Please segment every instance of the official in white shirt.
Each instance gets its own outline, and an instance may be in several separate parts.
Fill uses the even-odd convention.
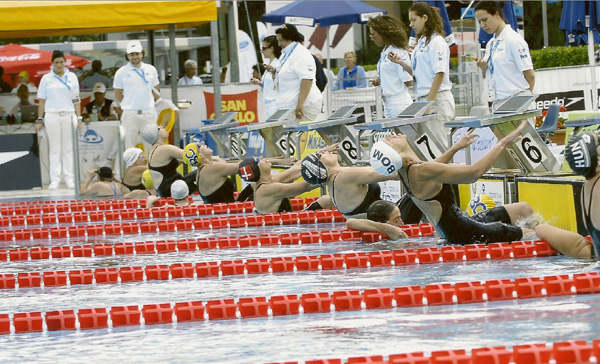
[[[65,67],[66,59],[63,52],[55,50],[52,55],[52,70],[41,78],[37,96],[39,100],[38,113],[39,117],[36,123],[36,131],[41,130],[42,126],[46,127],[49,147],[50,183],[48,189],[54,190],[59,188],[62,176],[68,189],[74,189],[73,156],[73,138],[72,133],[73,123],[76,118],[81,122],[81,113],[79,91],[79,82],[77,76]]]
[[[443,124],[455,118],[455,102],[451,91],[452,85],[449,79],[449,62],[450,52],[449,47],[444,37],[443,22],[438,10],[427,3],[420,2],[413,5],[409,11],[409,20],[418,40],[412,54],[412,63],[414,75],[414,82],[413,93],[415,98],[420,101],[433,101],[430,108],[431,112],[436,114],[438,120],[428,122],[428,126],[440,138],[440,142],[447,146],[449,130]]]
[[[178,80],[178,86],[185,86],[202,85],[203,83],[201,79],[197,75],[198,66],[196,61],[190,59],[185,61],[184,65],[184,69],[185,75]]]
[[[476,59],[477,64],[482,70],[486,78],[488,89],[488,99],[492,104],[492,112],[512,96],[519,94],[532,94],[535,83],[535,74],[528,46],[524,39],[504,21],[502,8],[498,2],[492,1],[482,1],[475,7],[475,15],[483,30],[490,34],[494,34],[493,38],[487,43],[485,55],[483,59]]]
[[[380,86],[383,100],[385,118],[395,117],[413,102],[408,88],[413,84],[412,68],[408,50],[407,52],[408,40],[404,25],[399,19],[385,15],[369,19],[368,23],[370,36],[373,41],[377,46],[384,47],[382,51],[377,66],[378,78],[371,83]]]
[[[275,77],[276,71],[279,67],[280,63],[278,58],[281,56],[281,49],[275,36],[271,35],[264,38],[262,42],[261,52],[263,55],[267,63],[265,63],[266,68],[270,69],[272,71],[265,71],[262,75],[261,79],[253,78],[251,79],[251,83],[261,86],[262,94],[262,100],[265,104],[266,118],[268,118],[277,111],[277,105],[276,101],[277,95],[277,91],[275,88]]]
[[[142,60],[145,54],[139,41],[135,40],[129,42],[126,49],[126,56],[129,61],[126,65],[120,68],[115,74],[113,87],[115,96],[123,112],[121,117],[122,125],[125,130],[126,140],[125,139],[126,148],[135,147],[139,140],[140,132],[146,125],[157,123],[157,115],[155,109],[155,99],[153,93],[159,94],[159,81],[158,74],[155,67],[151,65],[143,63]],[[151,145],[144,142],[144,149],[148,151]]]
[[[280,66],[276,73],[275,86],[277,90],[277,109],[295,109],[297,119],[301,121],[310,120],[315,120],[321,111],[322,105],[322,95],[316,84],[315,74],[316,70],[315,60],[311,54],[303,45],[299,43],[301,39],[300,34],[294,25],[285,24],[276,30],[276,36],[280,46],[283,50],[280,59]]]

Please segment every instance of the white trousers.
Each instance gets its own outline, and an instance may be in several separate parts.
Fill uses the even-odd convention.
[[[75,113],[67,113],[62,116],[58,113],[52,112],[46,112],[44,120],[49,146],[49,155],[50,179],[51,183],[60,183],[62,174],[66,183],[74,183],[73,166],[73,147],[72,134],[73,122],[75,117]]]
[[[146,109],[139,113],[134,110],[124,110],[122,116],[122,120],[121,124],[125,131],[125,148],[131,148],[142,142],[147,154],[150,149],[151,145],[145,142],[141,137],[140,132],[147,125],[157,125],[157,114],[155,109]]]
[[[390,96],[383,96],[384,114],[384,118],[391,118],[396,116],[409,106],[413,102],[410,95],[407,91],[405,94],[401,94]]]
[[[445,127],[444,123],[453,120],[455,116],[455,102],[451,90],[446,90],[444,91],[439,91],[435,99],[430,107],[430,113],[436,114],[436,120],[428,121],[427,124],[432,131],[437,135],[443,146],[448,146],[449,133],[449,129]],[[419,98],[419,101],[423,101],[427,99],[427,95]]]

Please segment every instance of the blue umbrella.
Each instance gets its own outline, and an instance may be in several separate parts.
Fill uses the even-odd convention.
[[[514,10],[513,1],[506,1],[504,5],[503,10],[504,16],[507,24],[509,24],[513,30],[517,31],[518,29],[517,17]],[[493,36],[493,34],[490,34],[480,29],[479,34],[478,40],[482,47],[485,47],[487,43]]]
[[[445,4],[445,1],[441,0],[433,0],[429,1],[422,1],[429,4],[433,7],[437,7],[439,10],[442,18],[443,24],[443,28],[448,45],[451,46],[455,44],[455,39],[452,30],[447,11]],[[414,30],[411,28],[410,39],[410,44],[416,43],[415,34]],[[414,0],[418,3],[419,1]]]
[[[600,40],[600,35],[598,31],[600,20],[600,1],[597,0],[593,1],[564,1],[559,28],[565,31],[566,37],[566,46],[575,46],[587,44],[588,40],[588,30],[585,24],[586,15],[590,14],[590,28],[594,30],[594,40],[597,44]]]
[[[332,25],[362,23],[366,23],[370,17],[387,14],[386,11],[360,1],[296,1],[280,8],[268,14],[262,16],[261,21],[276,24],[289,24],[311,26],[318,24],[322,27],[327,27]]]

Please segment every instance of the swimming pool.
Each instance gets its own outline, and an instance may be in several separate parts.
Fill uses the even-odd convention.
[[[116,327],[91,330],[51,331],[0,335],[0,362],[91,362],[232,363],[300,361],[318,359],[457,349],[470,349],[487,346],[511,346],[528,343],[546,343],[569,340],[591,340],[599,337],[600,294],[570,294],[564,295],[458,304],[377,309],[364,308],[357,310],[232,319]],[[481,260],[357,268],[244,274],[160,280],[6,289],[0,289],[0,313],[40,312],[168,303],[290,295],[427,285],[564,275],[598,271],[598,264],[553,256],[515,259]],[[165,253],[43,259],[1,262],[0,274],[66,271],[89,269],[137,267],[191,263],[318,256],[349,255],[355,252],[373,252],[438,247],[436,237],[417,237],[407,241],[366,243],[356,240],[294,245],[252,246],[240,248],[196,250]],[[36,241],[8,241],[3,248],[23,246],[71,246],[101,242],[111,244],[160,240],[201,239],[212,237],[303,233],[344,229],[344,223],[315,223],[169,232]]]

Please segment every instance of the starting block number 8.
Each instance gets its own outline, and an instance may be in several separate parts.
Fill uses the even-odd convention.
[[[339,145],[340,149],[344,155],[354,163],[357,161],[358,157],[357,152],[357,148],[354,142],[348,137],[346,137],[341,141]]]

